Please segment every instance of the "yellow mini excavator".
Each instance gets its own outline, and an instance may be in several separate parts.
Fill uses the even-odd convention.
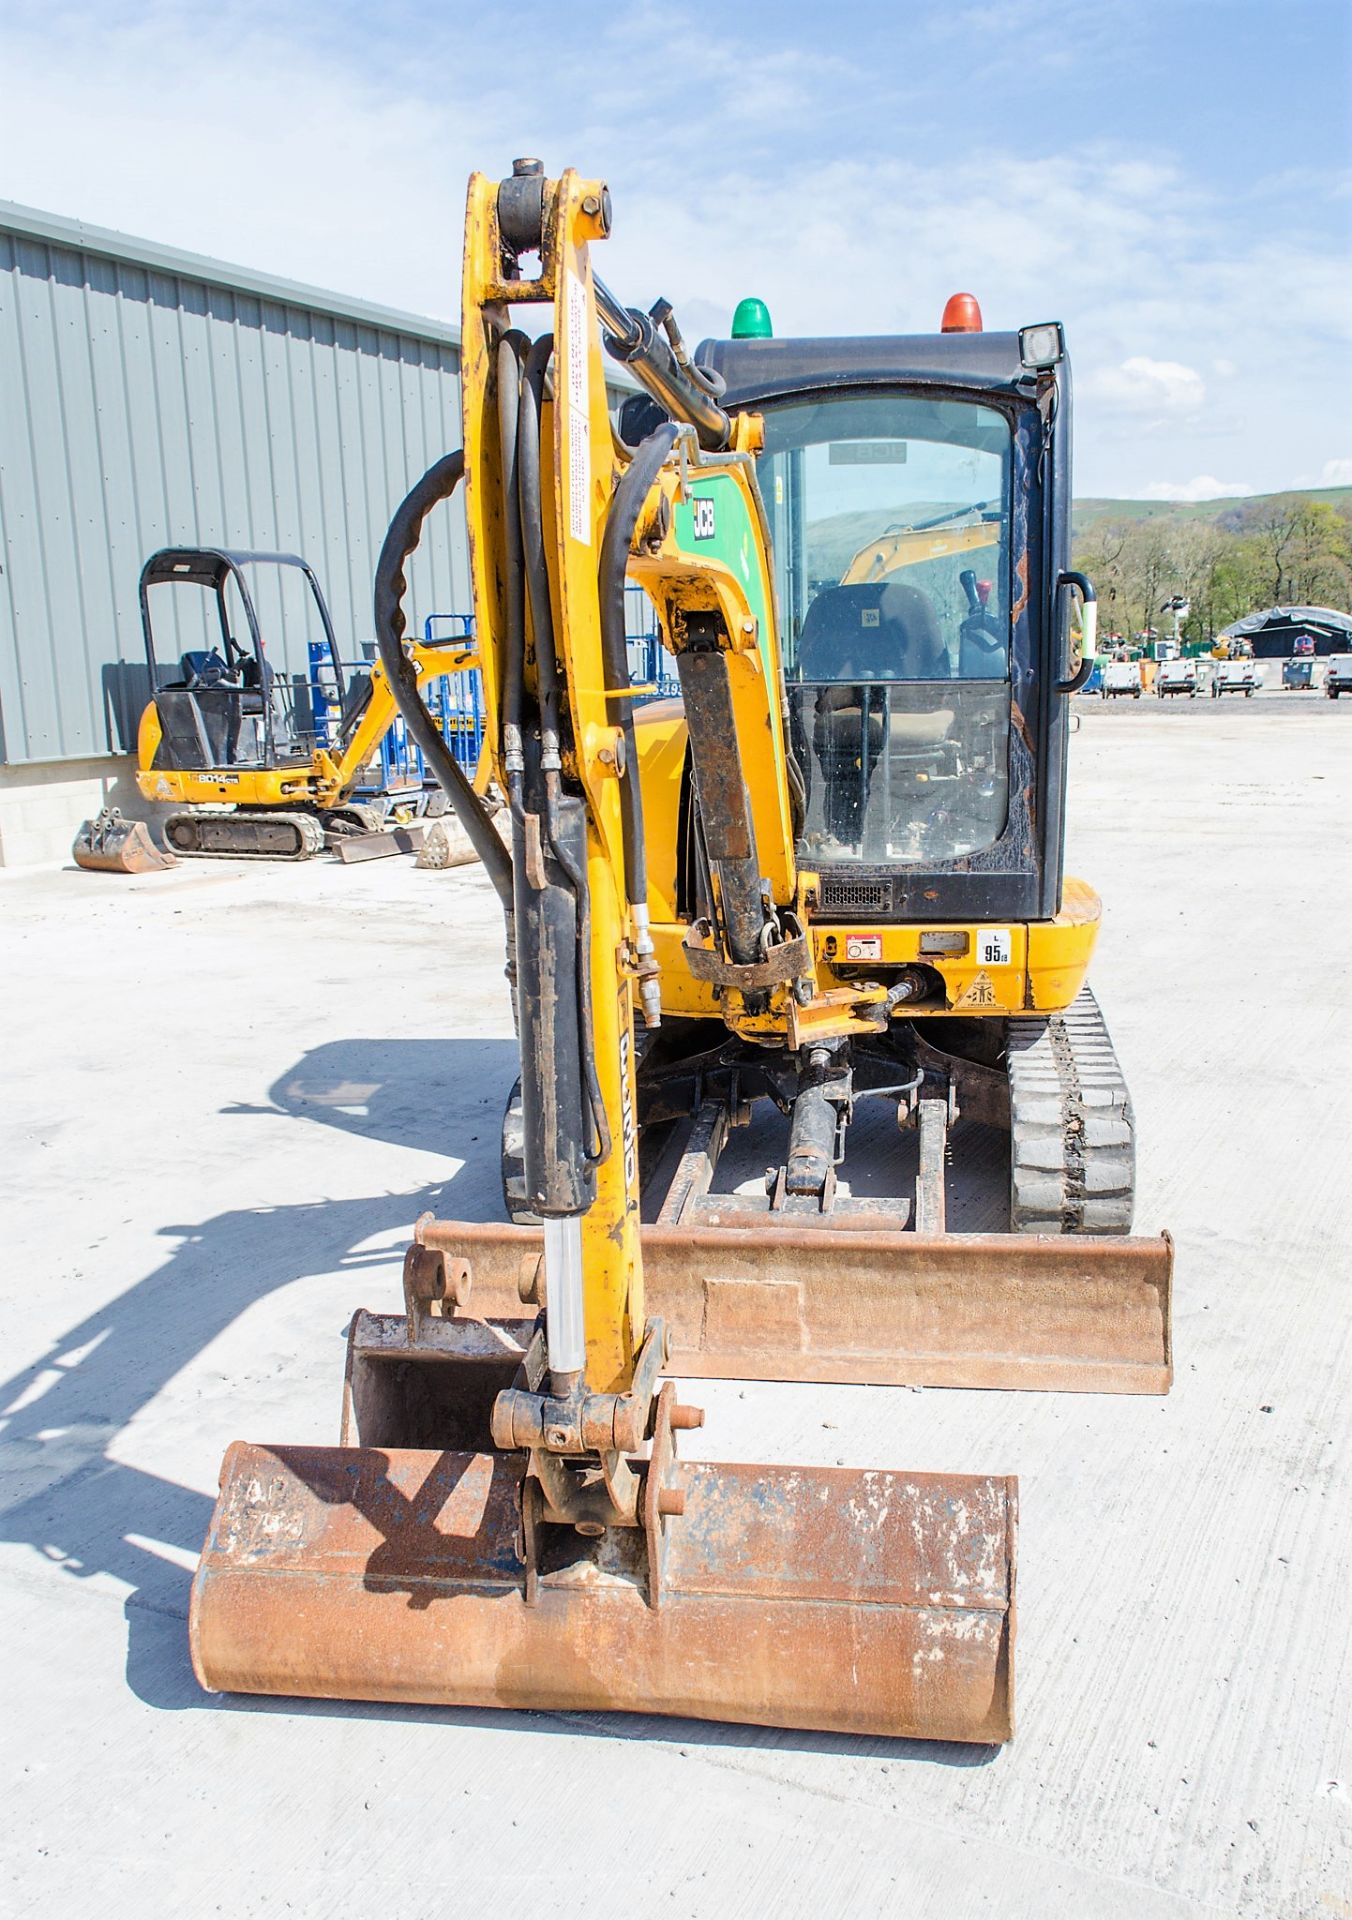
[[[299,555],[212,547],[171,547],[150,554],[140,573],[139,600],[151,698],[139,717],[136,780],[144,800],[176,807],[162,822],[171,855],[304,860],[321,851],[327,840],[380,829],[393,814],[392,796],[362,797],[360,782],[399,714],[381,661],[345,671],[325,598],[313,568]],[[297,677],[276,671],[268,656],[250,577],[262,568],[276,581],[303,581],[319,664]],[[219,643],[182,653],[175,678],[162,674],[151,614],[152,589],[199,588],[214,604]],[[73,850],[77,864],[92,869],[135,872],[166,863],[143,825],[106,812],[80,828]],[[472,641],[462,638],[437,644],[409,642],[404,649],[425,690],[438,679],[475,668],[478,656]],[[419,791],[398,798],[420,810],[425,796]]]
[[[210,1689],[474,1705],[627,1710],[981,1742],[1012,1734],[1016,1484],[1007,1477],[687,1462],[677,1436],[703,1422],[667,1375],[1162,1393],[1170,1383],[1170,1242],[1131,1238],[1131,1106],[1085,979],[1099,899],[1062,872],[1068,698],[1093,655],[1093,589],[1068,569],[1069,381],[1060,326],[983,334],[970,302],[934,337],[776,341],[762,325],[689,354],[669,308],[627,309],[597,279],[590,256],[612,221],[605,185],[522,160],[508,180],[471,179],[464,263],[463,447],[425,474],[395,515],[376,573],[376,626],[395,697],[482,856],[503,903],[522,1072],[503,1135],[509,1225],[419,1220],[404,1265],[404,1311],[353,1316],[338,1446],[234,1443],[190,1606],[194,1667]],[[464,483],[493,776],[511,810],[510,852],[430,722],[402,647],[404,568],[428,513]],[[946,1160],[959,1114],[1010,1133],[1010,1232],[948,1233]],[[844,1143],[862,1102],[884,1102],[915,1149],[912,1193],[852,1194]],[[640,706],[625,647],[625,581],[651,596],[681,697]],[[783,1147],[760,1192],[714,1190],[723,1143],[760,1102],[783,1115]],[[607,413],[604,350],[638,381],[616,424]],[[547,309],[532,339],[512,321],[527,306]],[[1079,599],[1082,663],[1070,644]]]

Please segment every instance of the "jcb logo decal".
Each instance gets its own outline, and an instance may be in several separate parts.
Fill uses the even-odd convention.
[[[693,525],[693,537],[697,540],[704,540],[714,538],[716,529],[716,513],[714,501],[710,498],[696,497],[692,503]]]

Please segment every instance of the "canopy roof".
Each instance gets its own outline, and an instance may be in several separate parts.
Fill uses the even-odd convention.
[[[1248,638],[1275,631],[1293,630],[1322,631],[1332,638],[1345,639],[1352,638],[1352,615],[1325,607],[1288,606],[1252,613],[1222,629],[1221,638],[1244,637]]]

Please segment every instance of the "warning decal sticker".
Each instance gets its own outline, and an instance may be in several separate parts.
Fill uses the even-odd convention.
[[[590,547],[592,539],[590,504],[590,450],[589,351],[587,297],[584,282],[574,275],[569,278],[567,292],[569,441],[569,524],[572,538]]]
[[[954,1009],[991,1008],[999,1005],[989,974],[982,970],[977,972],[965,990],[953,1003]]]

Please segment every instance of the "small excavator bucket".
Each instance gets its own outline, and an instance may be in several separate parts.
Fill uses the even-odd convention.
[[[207,1689],[334,1698],[564,1711],[630,1711],[829,1731],[995,1743],[1011,1737],[1016,1484],[1006,1479],[699,1463],[678,1468],[681,1517],[656,1521],[657,1533],[613,1528],[594,1541],[565,1528],[548,1528],[534,1568],[522,1524],[524,1455],[490,1451],[235,1446],[224,1459],[220,1495],[191,1595],[190,1630],[194,1670]]]
[[[83,822],[73,842],[72,855],[77,865],[87,870],[138,874],[170,868],[179,864],[174,856],[156,845],[145,823],[124,818],[117,807],[105,807],[95,818]]]

